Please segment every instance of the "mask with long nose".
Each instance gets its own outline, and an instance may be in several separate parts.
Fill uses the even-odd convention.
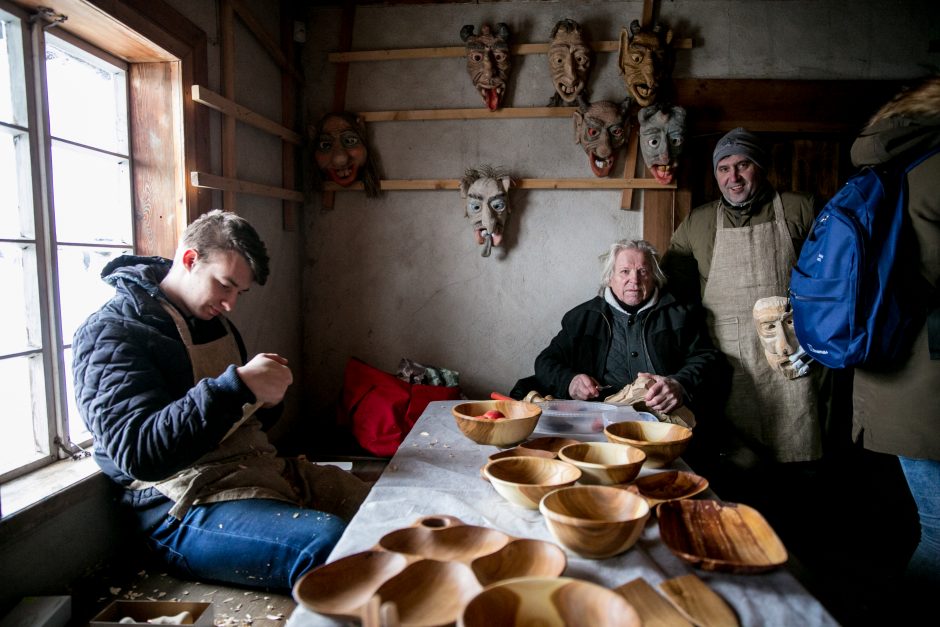
[[[488,257],[493,246],[500,246],[510,210],[508,195],[511,179],[503,169],[485,165],[467,169],[460,183],[461,198],[466,199],[465,216],[471,221],[476,243],[483,246],[482,257]]]
[[[642,107],[648,106],[656,102],[662,83],[671,73],[672,58],[670,45],[673,37],[673,32],[657,23],[651,27],[641,27],[638,21],[634,19],[628,31],[625,27],[621,33],[618,66],[623,80],[631,97]]]
[[[474,27],[466,24],[460,31],[460,38],[466,43],[467,70],[473,84],[480,94],[484,103],[492,111],[498,110],[505,96],[510,66],[509,42],[510,32],[506,23],[498,23],[494,32],[487,24],[482,25],[479,34],[474,34]]]
[[[803,352],[796,337],[793,322],[793,317],[788,298],[773,296],[757,300],[753,308],[753,316],[758,336],[768,362],[773,369],[779,371],[788,379],[794,379],[807,372],[802,362],[797,359]]]
[[[682,107],[656,104],[642,109],[638,113],[639,129],[639,145],[645,164],[658,183],[669,184],[673,182],[678,163],[678,158],[682,151],[684,141],[686,113]]]
[[[592,172],[599,177],[607,177],[613,167],[617,152],[625,143],[627,136],[625,125],[625,110],[611,101],[598,101],[582,107],[573,113],[576,143],[580,144],[587,154]]]
[[[551,77],[556,94],[552,98],[550,105],[571,105],[582,95],[587,96],[586,85],[592,59],[591,49],[586,42],[580,25],[572,20],[566,19],[558,22],[553,29],[547,55]]]

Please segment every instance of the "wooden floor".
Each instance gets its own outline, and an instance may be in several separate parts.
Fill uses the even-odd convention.
[[[125,562],[100,565],[90,568],[86,575],[73,583],[70,593],[72,597],[72,619],[69,627],[87,627],[89,621],[112,602],[119,600],[200,602],[213,604],[214,625],[224,627],[272,627],[283,626],[296,607],[294,600],[288,595],[215,584],[211,582],[188,581],[171,576],[159,565],[152,563],[146,555],[129,555]],[[383,460],[359,458],[352,462],[352,472],[369,483],[377,480],[387,462]]]

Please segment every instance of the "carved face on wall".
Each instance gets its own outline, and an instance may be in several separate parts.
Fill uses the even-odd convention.
[[[584,92],[591,64],[591,49],[585,41],[580,25],[571,19],[558,21],[553,29],[549,45],[548,58],[550,72],[556,94],[553,98],[553,105],[556,98],[569,106]]]
[[[773,369],[781,372],[789,379],[795,379],[808,371],[802,363],[793,359],[803,353],[795,334],[792,313],[788,298],[775,296],[759,299],[753,307],[753,316],[760,342],[764,350],[766,359]]]
[[[509,175],[502,169],[486,165],[467,169],[460,183],[461,197],[467,200],[465,216],[471,221],[476,243],[484,246],[482,257],[489,257],[492,246],[500,246],[510,210],[508,199],[508,192],[511,182]]]
[[[499,23],[494,31],[486,24],[480,27],[480,34],[474,34],[474,27],[466,24],[460,31],[461,38],[466,44],[467,70],[473,84],[481,95],[483,101],[490,110],[494,111],[500,107],[505,95],[510,67],[509,40],[510,32],[506,23]]]
[[[627,138],[627,129],[625,125],[625,111],[617,104],[607,101],[598,101],[581,108],[573,114],[575,133],[575,141],[582,146],[588,156],[590,165],[595,176],[604,177],[610,173],[614,163],[617,150],[623,146]]]
[[[365,127],[361,119],[351,112],[332,112],[326,114],[318,121],[313,134],[314,159],[317,165],[316,180],[330,180],[346,188],[357,181],[362,181],[367,195],[372,197],[379,195],[380,191],[379,177],[375,156],[367,146]]]
[[[671,74],[671,51],[672,31],[657,24],[650,28],[642,28],[636,19],[630,25],[629,33],[626,28],[622,30],[620,40],[619,69],[630,96],[642,107],[649,106],[656,101],[662,82]]]
[[[684,143],[686,112],[681,106],[653,105],[642,109],[638,113],[639,129],[639,144],[645,164],[657,181],[663,184],[669,184],[673,182],[678,162]]]

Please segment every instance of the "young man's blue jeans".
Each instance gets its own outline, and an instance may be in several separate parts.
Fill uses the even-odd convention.
[[[940,461],[917,459],[898,457],[917,508],[920,521],[921,536],[920,541],[908,565],[906,574],[915,582],[929,587],[934,590],[940,590]]]
[[[340,517],[314,510],[300,508],[285,502],[263,499],[247,499],[193,506],[181,521],[170,516],[150,534],[148,541],[159,557],[180,575],[198,580],[208,580],[270,590],[289,591],[300,576],[324,561],[344,531],[346,524]]]

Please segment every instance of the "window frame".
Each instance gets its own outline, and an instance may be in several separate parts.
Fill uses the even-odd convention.
[[[171,257],[181,232],[190,221],[210,208],[211,192],[191,185],[188,172],[207,170],[209,161],[208,112],[192,100],[192,85],[207,84],[207,38],[205,32],[161,0],[0,0],[1,7],[23,21],[27,119],[29,135],[36,256],[50,271],[38,273],[39,307],[52,314],[40,317],[40,332],[47,359],[42,359],[45,378],[45,420],[36,433],[48,442],[50,454],[3,475],[2,483],[69,456],[56,444],[57,434],[66,432],[67,408],[64,355],[69,345],[61,336],[56,243],[51,222],[54,211],[47,174],[51,169],[51,139],[48,132],[48,110],[37,115],[37,89],[44,89],[45,69],[42,55],[44,34],[30,36],[30,29],[39,28],[39,20],[29,20],[41,7],[53,4],[54,11],[68,18],[53,26],[57,35],[80,47],[84,42],[127,64],[129,142],[134,240],[137,254]]]

